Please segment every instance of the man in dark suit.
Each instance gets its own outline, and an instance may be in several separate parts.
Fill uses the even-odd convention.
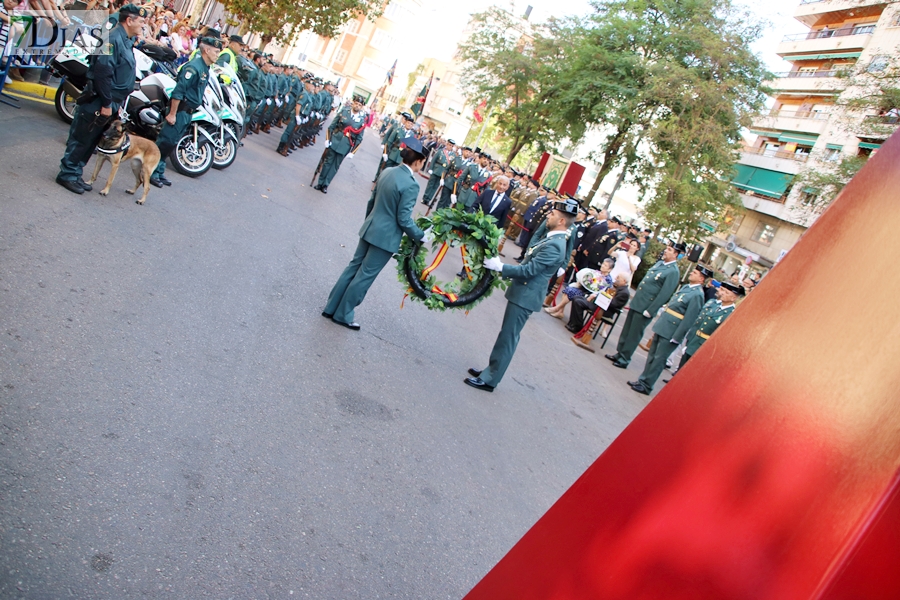
[[[421,170],[426,159],[421,142],[412,136],[403,140],[405,147],[401,152],[402,165],[385,168],[379,175],[375,189],[366,209],[366,218],[359,232],[360,239],[354,256],[332,289],[322,316],[350,329],[358,330],[361,326],[353,320],[355,307],[360,304],[377,276],[398,249],[403,233],[415,240],[431,241],[433,237],[416,226],[412,214],[419,191],[419,184],[414,174]]]
[[[596,237],[590,235],[590,242],[582,241],[581,245],[576,253],[576,268],[580,270],[582,268],[592,268],[597,269],[604,259],[609,256],[609,250],[620,241],[619,230],[622,225],[618,219],[614,217],[607,222],[608,231],[604,234]],[[584,237],[588,238],[594,228],[592,228]]]
[[[516,349],[522,329],[531,314],[540,310],[548,280],[566,263],[566,235],[577,214],[578,206],[574,201],[556,202],[546,220],[548,233],[544,238],[529,248],[521,265],[504,264],[498,257],[485,259],[484,266],[489,269],[498,271],[502,276],[513,280],[506,292],[507,305],[500,331],[490,355],[488,366],[482,370],[471,368],[467,371],[473,376],[464,380],[467,385],[485,391],[492,392],[504,375]]]
[[[577,333],[582,329],[588,315],[592,315],[599,307],[593,302],[598,294],[594,293],[587,297],[576,297],[572,302],[570,317],[566,327],[570,332]],[[630,298],[629,279],[625,274],[619,274],[613,284],[615,293],[609,305],[604,311],[602,317],[611,319],[624,308]]]
[[[479,197],[475,204],[472,208],[472,212],[476,212],[479,208],[485,215],[491,216],[495,218],[497,227],[503,228],[509,211],[512,204],[511,199],[506,193],[509,186],[509,179],[505,176],[499,176],[494,179],[494,189],[486,189]]]

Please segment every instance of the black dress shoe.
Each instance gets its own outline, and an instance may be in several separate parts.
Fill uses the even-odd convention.
[[[160,179],[151,176],[150,180],[150,184],[158,188],[162,188],[164,185]]]
[[[77,183],[80,187],[81,186],[84,191],[89,192],[93,190],[92,185],[85,183],[82,178],[78,178]]]
[[[56,183],[70,191],[77,194],[83,194],[84,190],[76,181],[70,180],[65,180],[58,177],[56,179]]]
[[[172,184],[173,183],[164,176],[160,176],[159,179],[162,184],[166,186],[171,186]]]
[[[643,385],[639,384],[637,385],[630,386],[634,391],[644,395],[650,395],[650,391],[646,389]]]
[[[323,194],[327,194],[327,191],[328,187],[326,186],[322,186],[320,189],[320,190]]]
[[[668,383],[672,380],[670,379],[665,379],[664,378],[663,383]]]
[[[613,361],[612,365],[618,368],[625,369],[628,367],[628,364],[616,360],[614,361]]]
[[[321,316],[326,318],[328,319],[332,319],[333,315],[324,311],[321,314]]]
[[[482,370],[480,370],[473,368],[469,368],[467,372],[476,378],[480,377]]]
[[[464,381],[466,384],[472,387],[483,391],[492,392],[494,391],[494,387],[487,384],[478,377],[474,377],[472,378],[466,378]]]
[[[619,357],[620,356],[616,353],[617,354],[606,354],[605,357],[606,358],[612,361],[617,361]]]
[[[313,186],[313,189],[318,191],[321,190],[321,186],[318,184],[317,184]]]
[[[565,326],[566,330],[567,330],[572,333],[577,333],[581,330],[578,328],[570,327],[568,324]]]
[[[348,323],[337,320],[332,317],[332,321],[337,324],[352,330],[360,330],[360,324],[354,322]]]
[[[631,381],[627,382],[627,384],[632,387],[636,386],[637,385],[641,385],[639,381]]]

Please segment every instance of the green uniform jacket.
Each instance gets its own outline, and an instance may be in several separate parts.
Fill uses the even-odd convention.
[[[431,175],[440,177],[444,175],[447,169],[448,161],[446,154],[443,149],[439,149],[432,162],[430,167]]]
[[[482,170],[481,166],[474,162],[469,164],[460,176],[458,180],[457,192],[458,200],[467,208],[471,207],[477,200],[479,194],[483,189],[476,192],[472,187],[487,180],[490,174],[485,170]]]
[[[451,153],[448,158],[448,166],[444,178],[444,186],[442,187],[448,188],[452,191],[457,178],[457,174],[463,169],[465,165],[462,156],[454,153]]]
[[[666,339],[680,341],[684,339],[703,307],[705,296],[701,285],[684,285],[668,303],[666,312],[662,313],[653,328],[654,333]],[[680,319],[668,312],[670,310],[684,316]]]
[[[395,163],[402,163],[402,158],[400,154],[400,145],[403,139],[404,139],[408,136],[408,132],[401,126],[397,126],[391,130],[384,140],[385,150],[388,156],[388,160]]]
[[[299,102],[298,101],[299,106],[300,114],[305,117],[309,116],[313,109],[313,102],[314,98],[312,93],[304,89],[303,93],[301,94]]]
[[[261,98],[262,96],[260,88],[260,76],[262,72],[259,68],[248,71],[243,82],[246,97],[250,99],[257,100]]]
[[[203,95],[208,84],[209,68],[203,60],[202,56],[198,56],[185,64],[178,74],[178,78],[174,89],[171,96],[172,100],[177,99],[190,106],[197,107],[201,105],[203,101]]]
[[[714,299],[707,302],[703,307],[700,313],[688,332],[688,338],[685,353],[692,356],[702,346],[706,339],[697,334],[701,332],[707,336],[711,336],[727,317],[731,315],[735,308],[734,304],[724,308],[719,301]]]
[[[659,261],[651,267],[641,281],[629,306],[631,310],[639,312],[648,311],[652,316],[669,300],[678,286],[680,275],[677,265],[674,261],[667,265],[663,261]]]
[[[110,54],[95,55],[93,63],[88,72],[88,79],[92,81],[94,92],[98,94],[102,107],[108,107],[114,102],[120,105],[134,89],[136,73],[136,68],[133,50],[133,39],[128,37],[123,27],[116,26],[109,32],[109,42]],[[99,74],[103,81],[94,79]]]
[[[334,119],[328,129],[331,146],[331,150],[338,154],[345,155],[360,144],[363,138],[365,118],[365,114],[362,111],[354,115],[350,107],[346,107]],[[349,126],[355,129],[361,129],[359,133],[349,132],[349,139],[344,133],[344,129]]]
[[[414,222],[412,214],[419,191],[419,185],[410,169],[405,164],[383,170],[378,179],[375,191],[367,206],[365,220],[359,232],[359,236],[368,243],[389,252],[396,253],[399,248],[401,237],[404,232],[413,240],[421,240],[425,234]]]
[[[508,301],[532,312],[540,311],[545,297],[550,278],[555,276],[559,268],[565,264],[566,258],[565,252],[566,244],[565,235],[558,234],[546,237],[527,251],[526,256],[520,265],[503,264],[502,276],[514,280],[508,288],[505,295]]]

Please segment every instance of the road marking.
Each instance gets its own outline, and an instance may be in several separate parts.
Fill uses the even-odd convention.
[[[42,98],[38,98],[33,96],[25,95],[17,93],[7,90],[6,89],[3,93],[10,96],[16,97],[22,99],[33,101],[46,104],[51,106],[55,106],[55,102]]]

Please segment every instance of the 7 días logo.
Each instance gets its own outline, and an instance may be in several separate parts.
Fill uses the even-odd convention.
[[[110,14],[106,11],[66,11],[54,16],[34,10],[16,10],[10,16],[9,50],[12,56],[54,56],[70,44],[76,46],[88,54],[97,55],[110,53],[109,38],[110,27],[106,25]]]

